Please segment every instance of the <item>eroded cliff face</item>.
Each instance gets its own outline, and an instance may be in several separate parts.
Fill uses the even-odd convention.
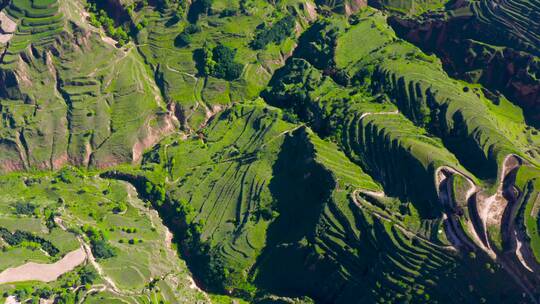
[[[344,0],[336,1],[322,0],[318,0],[316,4],[326,6],[332,9],[333,11],[344,14],[348,16],[357,12],[361,9],[367,7],[369,1],[365,0]]]
[[[529,47],[529,42],[534,40],[538,31],[532,23],[530,38],[525,34],[521,41],[516,41],[518,33],[510,34],[505,31],[497,32],[497,24],[492,26],[484,20],[480,20],[473,8],[459,6],[468,5],[467,1],[456,2],[456,14],[431,14],[418,19],[399,17],[390,17],[389,22],[401,37],[419,46],[428,52],[435,52],[441,59],[445,68],[449,74],[467,81],[482,84],[495,93],[501,92],[513,102],[523,108],[529,123],[536,127],[540,126],[540,60],[537,56],[535,47]],[[464,11],[469,13],[457,14],[458,10]]]

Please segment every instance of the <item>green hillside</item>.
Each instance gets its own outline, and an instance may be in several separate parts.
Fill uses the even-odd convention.
[[[285,304],[420,303],[540,303],[540,137],[538,108],[540,104],[539,5],[537,0],[450,1],[430,0],[319,1],[209,0],[0,0],[0,294],[0,303],[149,303]]]

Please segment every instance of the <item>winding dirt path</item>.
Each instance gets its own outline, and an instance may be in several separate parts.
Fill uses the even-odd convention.
[[[519,156],[513,154],[509,154],[504,159],[499,182],[496,193],[486,198],[481,195],[478,197],[477,204],[477,211],[483,226],[488,248],[491,252],[492,250],[489,241],[487,229],[488,225],[496,225],[500,227],[502,226],[502,216],[508,204],[507,200],[503,197],[504,185],[504,181],[509,172],[515,168],[520,166],[520,160]],[[516,162],[512,162],[513,159]]]
[[[533,304],[540,302],[535,297],[533,293],[535,283],[528,279],[520,268],[524,268],[531,273],[532,269],[526,262],[526,259],[523,254],[525,248],[520,240],[517,231],[509,231],[509,237],[513,238],[516,242],[516,248],[514,253],[518,263],[515,263],[513,258],[510,258],[504,254],[499,254],[492,249],[490,245],[487,229],[488,226],[495,226],[504,231],[503,222],[503,216],[509,206],[514,206],[502,195],[505,190],[505,180],[510,172],[522,165],[524,159],[514,154],[510,154],[505,157],[503,161],[496,192],[492,195],[488,197],[482,193],[478,186],[469,178],[464,174],[453,168],[447,167],[442,167],[437,169],[435,179],[439,198],[444,205],[451,198],[449,193],[440,193],[440,188],[442,184],[449,177],[448,174],[459,174],[467,178],[471,186],[467,192],[467,202],[476,193],[476,212],[478,215],[480,223],[484,230],[485,245],[481,239],[479,233],[471,221],[467,221],[467,228],[473,238],[474,243],[484,252],[488,254],[494,261],[501,264],[506,271],[531,299]]]
[[[83,252],[86,260],[95,268],[98,273],[100,277],[102,277],[105,282],[106,288],[117,294],[121,294],[125,293],[121,291],[110,277],[106,276],[101,266],[97,262],[95,258],[92,253],[90,246],[79,236],[76,237],[81,245],[81,249]],[[67,231],[67,229],[63,223],[62,219],[56,216],[54,219],[55,222],[62,230]]]
[[[392,219],[385,215],[379,213],[373,210],[370,210],[371,214],[384,221],[390,222],[394,225],[406,235],[409,237],[416,237],[429,244],[437,248],[445,250],[456,251],[456,249],[452,246],[443,246],[436,244],[416,233],[399,224]],[[358,200],[358,193],[371,194],[375,196],[380,197],[384,196],[384,192],[380,192],[366,191],[362,189],[357,189],[353,191],[352,196],[353,201],[356,206],[362,209],[366,208]]]
[[[382,112],[366,112],[361,115],[359,119],[359,121],[363,120],[366,117],[370,115],[398,115],[400,113],[399,110],[394,110],[396,111]]]
[[[518,235],[517,231],[514,230],[514,236],[516,240],[516,248],[515,253],[523,267],[529,271],[532,272],[534,271],[530,265],[528,263],[524,257],[522,251],[524,248],[522,243]]]
[[[469,184],[469,188],[465,196],[465,200],[468,202],[471,197],[480,190],[469,176],[463,172],[452,167],[446,166],[440,166],[435,173],[435,178],[436,190],[440,201],[443,205],[448,204],[451,208],[455,207],[455,203],[451,198],[450,189],[448,185],[444,185],[445,191],[441,192],[441,188],[451,175],[459,175],[466,179]],[[450,239],[457,241],[456,244],[465,244],[472,248],[476,245],[488,253],[494,259],[496,254],[484,245],[473,224],[469,218],[465,221],[468,230],[472,239],[472,244],[470,238],[458,228],[460,226],[452,215],[443,214],[443,218],[445,223],[446,232]]]

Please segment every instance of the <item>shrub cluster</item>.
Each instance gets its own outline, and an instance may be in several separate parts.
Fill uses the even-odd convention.
[[[107,35],[119,42],[117,43],[121,46],[125,45],[130,39],[128,33],[124,28],[120,27],[116,27],[112,18],[110,18],[104,10],[98,8],[95,2],[89,1],[87,3],[87,9],[90,14],[89,20],[90,24],[96,27],[103,27]]]
[[[221,44],[219,44],[211,50],[207,45],[201,50],[198,52],[202,54],[197,58],[200,62],[199,66],[202,66],[201,74],[208,76],[229,80],[234,80],[240,77],[243,69],[243,65],[235,61],[236,50]]]
[[[105,236],[102,231],[97,228],[89,226],[83,226],[83,230],[89,238],[92,251],[93,255],[98,259],[105,259],[110,258],[116,256],[116,252],[114,248],[108,244]]]
[[[192,41],[192,34],[194,34],[198,32],[200,32],[200,26],[199,26],[195,24],[190,24],[184,29],[182,33],[179,34],[176,38],[174,43],[176,47],[182,47],[190,45]]]
[[[122,213],[126,212],[128,208],[125,202],[118,202],[116,206],[114,208],[113,206],[112,212],[116,214],[121,213]]]
[[[24,231],[16,230],[13,234],[7,229],[3,227],[0,227],[0,236],[5,242],[11,246],[15,246],[19,245],[24,242],[30,242],[39,244],[43,250],[51,256],[56,256],[60,251],[50,242],[40,237],[28,232]]]
[[[18,202],[12,205],[15,209],[15,214],[22,215],[32,215],[35,213],[37,206],[34,204],[27,202]]]
[[[274,43],[278,44],[290,36],[294,29],[295,25],[295,19],[291,14],[277,21],[271,28],[268,28],[263,24],[255,38],[251,43],[251,47],[256,50],[265,48],[269,43]]]

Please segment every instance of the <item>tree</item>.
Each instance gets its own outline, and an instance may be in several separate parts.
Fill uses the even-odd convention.
[[[105,259],[110,258],[116,256],[116,253],[113,247],[112,247],[104,240],[97,240],[91,242],[92,250],[92,252],[97,259]]]
[[[201,15],[207,15],[211,12],[211,8],[212,4],[211,0],[196,0],[191,6],[189,11],[188,14],[188,20],[192,23],[196,23]]]
[[[212,51],[212,58],[215,63],[215,67],[213,71],[212,76],[229,80],[233,80],[238,78],[241,74],[243,67],[242,65],[234,61],[236,53],[237,51],[219,43]]]
[[[192,41],[191,35],[185,32],[183,32],[177,36],[174,42],[175,46],[178,47],[184,47],[190,45]]]
[[[13,205],[15,209],[15,214],[24,215],[33,215],[37,207],[36,205],[28,202],[18,202]]]
[[[288,15],[288,16],[281,19],[277,22],[269,29],[262,25],[261,28],[255,38],[251,43],[251,47],[256,50],[265,48],[267,44],[273,42],[277,44],[281,43],[285,39],[290,36],[294,28],[295,24],[295,20],[292,15]]]
[[[92,284],[95,280],[97,277],[97,276],[96,272],[92,269],[88,267],[84,267],[79,273],[80,281],[81,279],[81,284],[85,285],[88,284]]]

